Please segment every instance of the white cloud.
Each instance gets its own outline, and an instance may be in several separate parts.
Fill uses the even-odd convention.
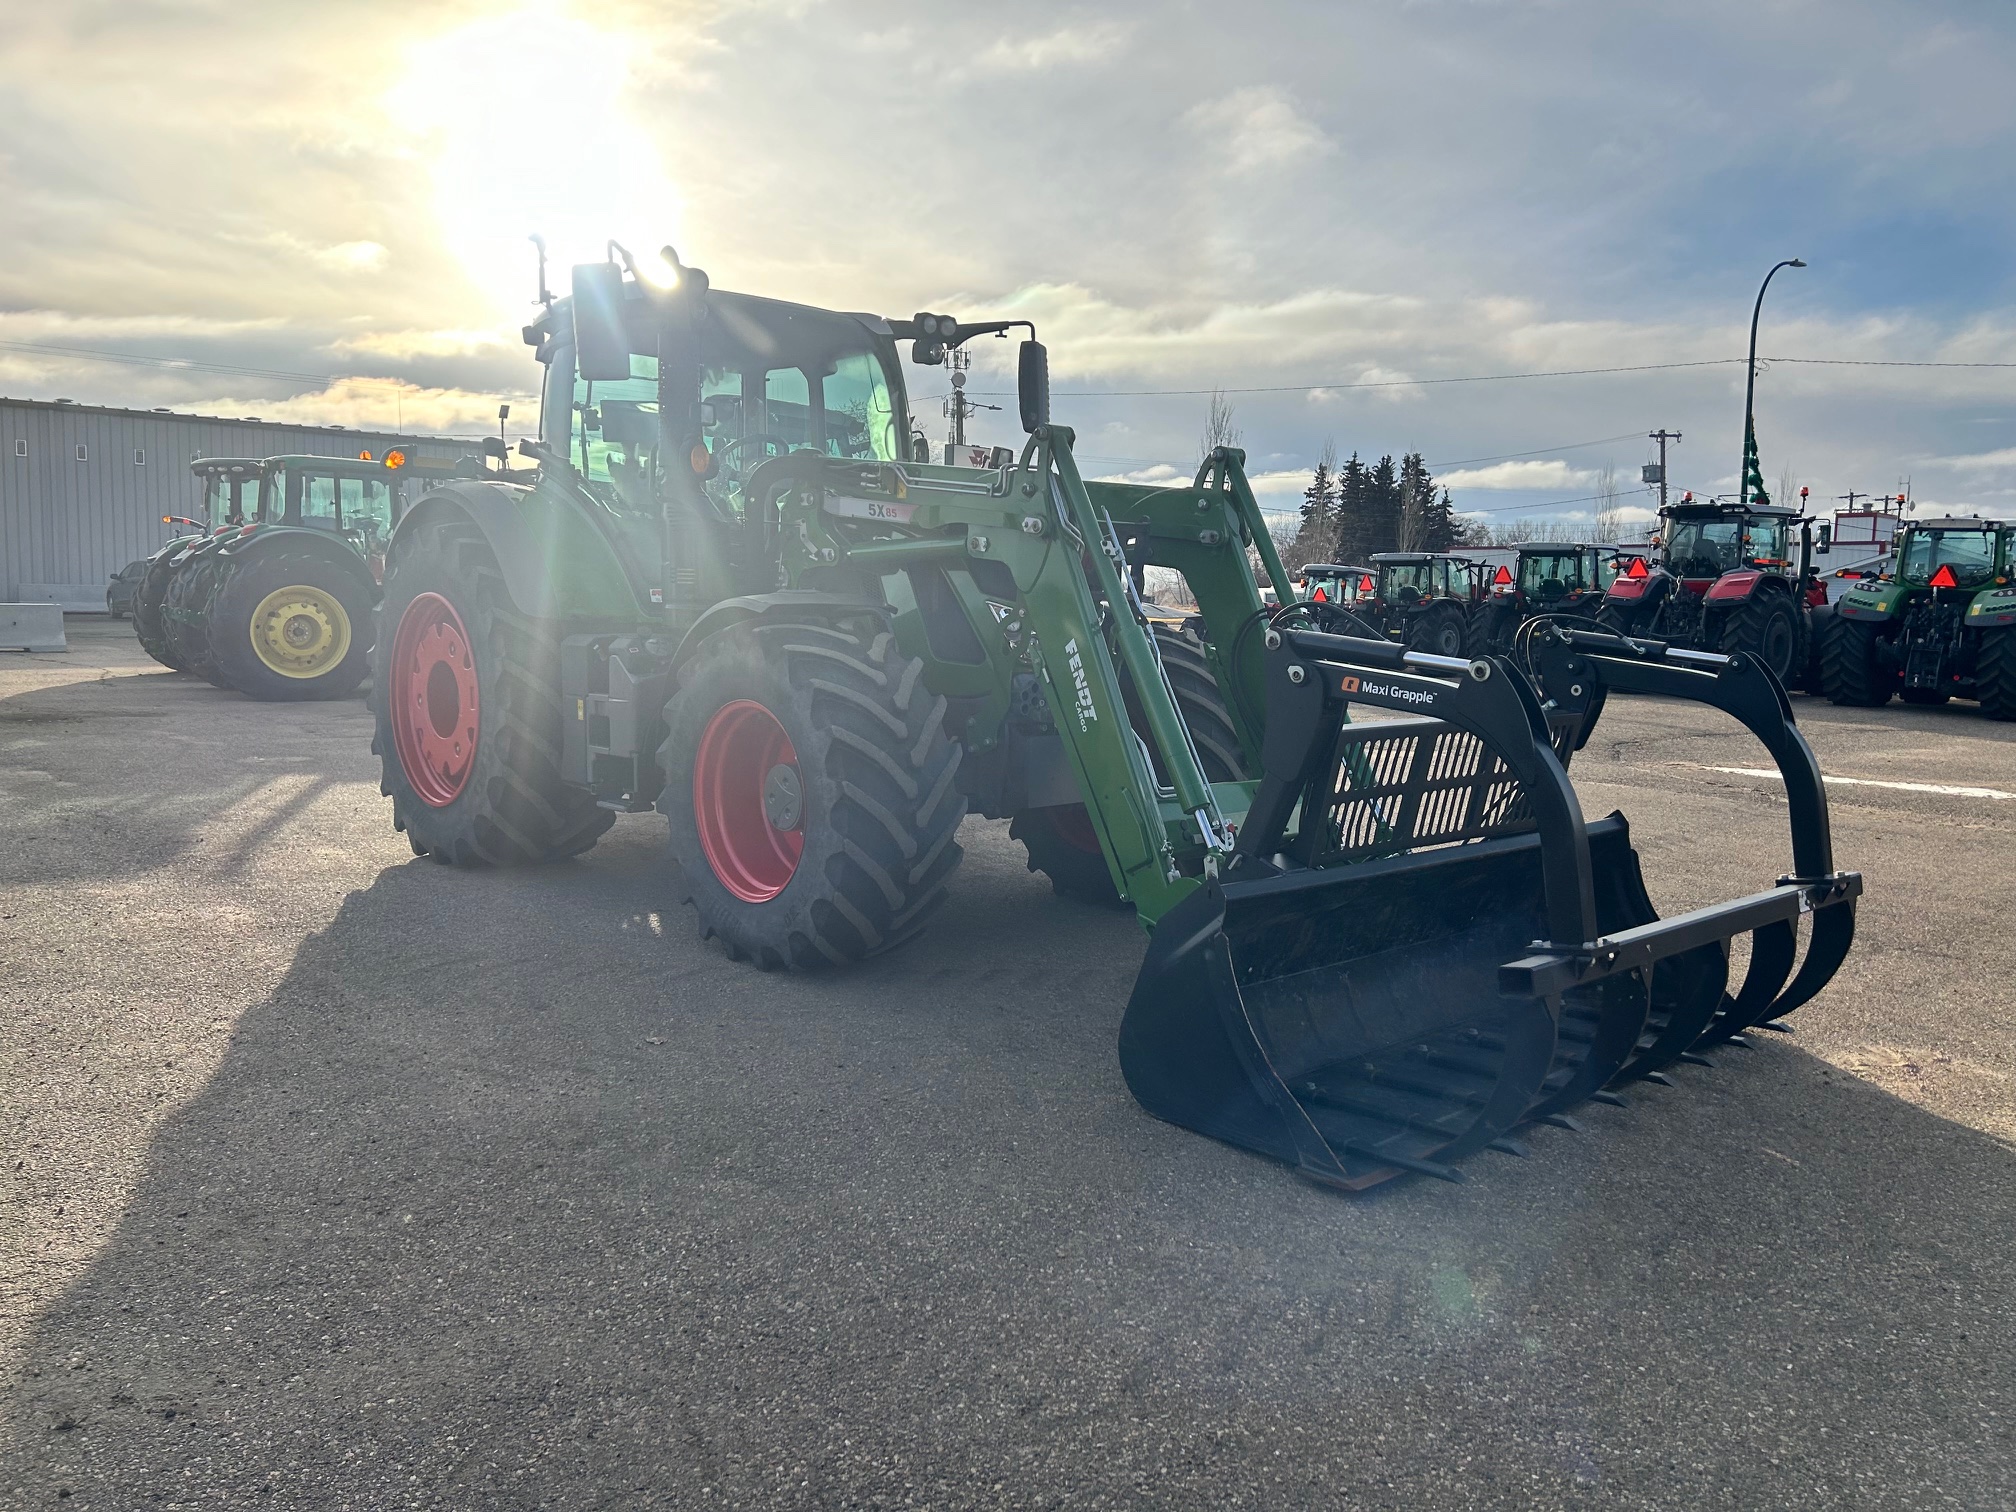
[[[1249,86],[1192,107],[1185,116],[1187,123],[1214,149],[1229,169],[1277,168],[1327,152],[1334,146],[1329,137],[1299,109],[1292,96],[1278,85]]]
[[[1054,67],[1091,62],[1115,54],[1133,28],[1115,21],[1083,26],[1070,25],[1036,37],[1012,41],[1004,38],[993,43],[980,57],[982,66],[1021,72],[1031,72]]]
[[[1460,469],[1440,475],[1437,482],[1453,490],[1543,490],[1558,491],[1594,485],[1599,477],[1595,471],[1576,468],[1561,460],[1516,460],[1476,468]]]

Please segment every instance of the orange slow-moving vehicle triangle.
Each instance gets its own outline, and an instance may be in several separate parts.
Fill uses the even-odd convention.
[[[1626,573],[1627,576],[1636,579],[1641,579],[1648,576],[1648,569],[1643,557],[1634,557]]]
[[[1945,564],[1940,567],[1930,580],[1930,586],[1937,588],[1952,588],[1958,586],[1958,582],[1950,564]]]
[[[1513,580],[1508,567],[1501,565],[1497,570],[1493,580],[1494,584],[1510,584]]]

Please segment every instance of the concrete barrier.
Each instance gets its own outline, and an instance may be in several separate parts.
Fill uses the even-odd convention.
[[[50,603],[0,604],[0,650],[17,650],[35,652],[53,652],[68,651],[61,609]]]

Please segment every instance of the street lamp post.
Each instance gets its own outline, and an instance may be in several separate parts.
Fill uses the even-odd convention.
[[[1767,274],[1759,290],[1753,310],[1747,371],[1743,457],[1739,467],[1739,500],[1746,505],[1749,501],[1749,478],[1751,458],[1754,448],[1754,400],[1758,328],[1764,296],[1775,274],[1785,267],[1802,268],[1807,266],[1802,260],[1795,258],[1780,261]]]

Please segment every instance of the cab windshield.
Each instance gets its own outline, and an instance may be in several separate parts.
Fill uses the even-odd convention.
[[[1380,597],[1404,602],[1449,591],[1449,562],[1426,561],[1415,563],[1383,564],[1380,569]]]
[[[835,457],[888,461],[902,460],[900,427],[888,375],[874,352],[858,352],[838,359],[828,371],[799,367],[710,367],[703,371],[701,387],[703,439],[708,455],[707,492],[725,510],[740,512],[743,486],[751,472],[766,459],[808,446]],[[628,380],[591,382],[576,378],[573,389],[569,455],[591,492],[622,512],[656,512],[654,482],[659,474],[658,362],[654,356],[632,355]]]
[[[1589,586],[1584,580],[1582,553],[1576,552],[1528,554],[1521,559],[1519,573],[1519,587],[1527,594],[1540,599],[1558,598]]]
[[[1783,519],[1745,521],[1739,517],[1723,519],[1683,519],[1672,522],[1667,540],[1666,559],[1668,569],[1683,577],[1713,577],[1757,562],[1784,563],[1787,523]]]
[[[1941,567],[1950,567],[1957,586],[1970,587],[1985,583],[1994,575],[1996,534],[1987,530],[1920,530],[1911,530],[1900,559],[1899,576],[1905,581],[1921,585],[1928,584]]]
[[[1354,572],[1349,574],[1311,573],[1307,575],[1307,596],[1312,601],[1346,604],[1358,601],[1362,574]]]

